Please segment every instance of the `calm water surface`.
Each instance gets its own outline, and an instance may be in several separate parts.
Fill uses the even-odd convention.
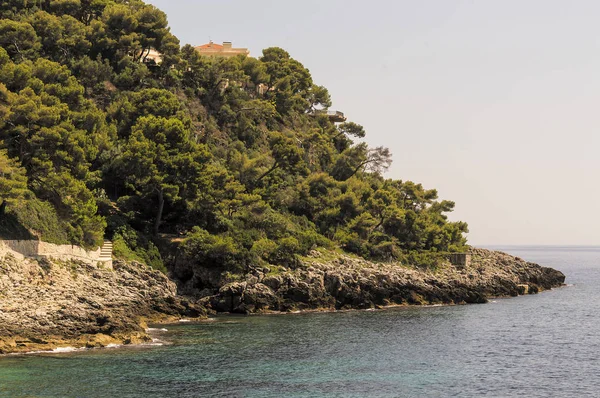
[[[600,396],[600,320],[597,313],[600,300],[600,247],[503,247],[498,248],[528,260],[557,268],[565,273],[570,286],[533,296],[496,300],[486,305],[394,309],[382,311],[239,317],[221,317],[209,323],[171,325],[163,336],[173,344],[150,348],[102,350],[75,353],[0,358],[0,397],[361,397],[571,397]]]

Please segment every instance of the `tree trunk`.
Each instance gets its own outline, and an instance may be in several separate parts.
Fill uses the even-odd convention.
[[[161,223],[164,206],[164,196],[162,190],[158,190],[158,209],[154,225],[154,236],[158,236],[159,228]]]
[[[371,161],[366,161],[361,163],[360,164],[360,165],[354,169],[353,173],[345,180],[347,180],[354,176],[361,168],[367,165]]]
[[[6,200],[3,200],[2,204],[0,206],[0,217],[1,219],[4,215],[6,210],[7,204]]]
[[[277,161],[276,161],[271,168],[260,176],[256,181],[256,183],[260,182],[260,181],[275,170],[279,165]]]

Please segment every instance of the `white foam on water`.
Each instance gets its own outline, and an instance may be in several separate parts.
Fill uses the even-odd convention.
[[[178,321],[184,323],[188,322],[191,322],[191,320],[187,319],[181,319]]]
[[[111,344],[106,345],[105,349],[106,348],[119,348],[123,346],[120,344],[111,343]]]
[[[153,338],[151,342],[143,343],[137,345],[140,346],[161,346],[165,345],[164,341],[163,341],[159,339]]]
[[[70,347],[60,347],[50,350],[42,350],[32,351],[24,353],[13,353],[9,355],[21,355],[25,354],[26,355],[45,354],[58,353],[58,354],[63,353],[68,353],[87,350],[88,348],[83,347],[79,348],[68,346]]]
[[[164,328],[148,328],[147,327],[146,332],[168,332],[168,329]]]
[[[60,353],[67,352],[71,352],[83,350],[81,348],[69,347],[59,347],[51,351],[53,352]]]

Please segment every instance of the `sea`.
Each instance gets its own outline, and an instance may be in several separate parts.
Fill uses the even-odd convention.
[[[540,264],[557,268],[567,275],[567,286],[535,295],[493,300],[486,304],[453,306],[393,308],[384,310],[252,316],[220,316],[205,322],[157,326],[153,333],[157,339],[153,345],[50,353],[0,357],[0,397],[121,397],[125,398],[170,397],[533,397],[600,397],[600,247],[511,246],[492,247]]]

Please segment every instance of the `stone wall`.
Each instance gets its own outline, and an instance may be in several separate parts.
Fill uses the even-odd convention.
[[[0,240],[0,257],[9,253],[18,258],[52,258],[62,260],[77,260],[85,262],[92,265],[98,265],[98,263],[108,268],[112,268],[112,260],[105,257],[101,257],[101,247],[94,251],[87,251],[79,246],[71,245],[57,245],[45,242],[33,240]]]
[[[451,264],[459,268],[469,267],[471,260],[471,255],[467,253],[453,253],[449,255],[449,260]]]

